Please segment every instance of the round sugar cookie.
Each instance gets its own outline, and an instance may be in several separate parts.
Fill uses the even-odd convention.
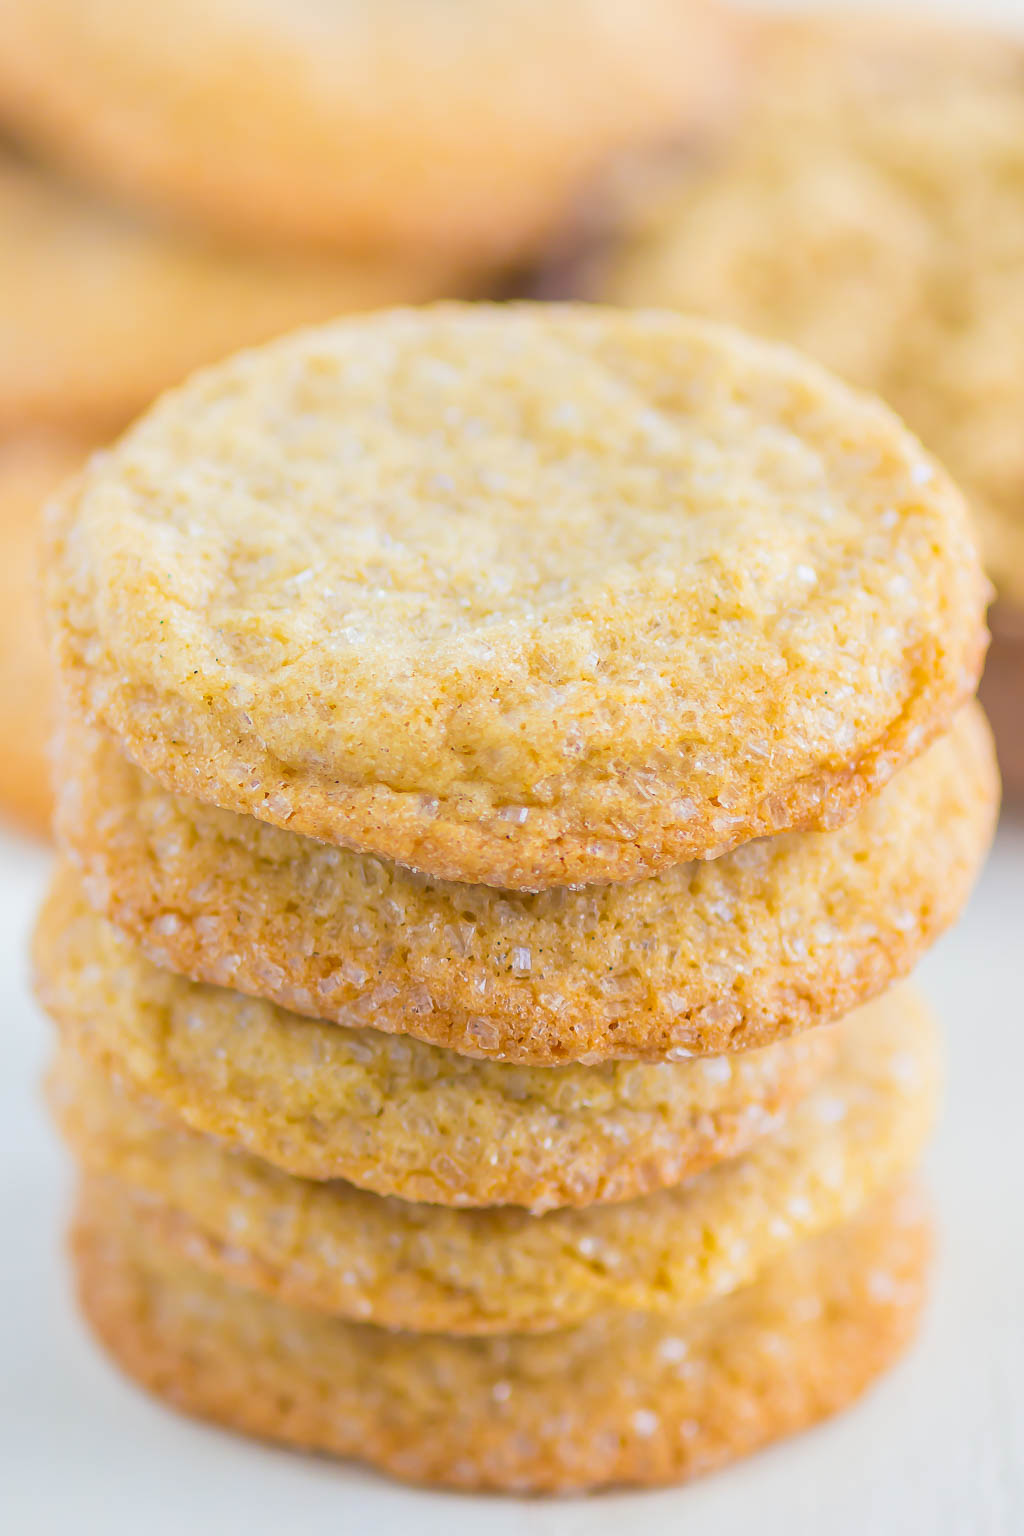
[[[741,25],[708,0],[481,0],[473,4],[424,4],[419,0],[355,0],[326,6],[313,0],[184,0],[156,7],[118,0],[3,0],[0,4],[0,119],[40,149],[138,203],[259,243],[301,242],[347,250],[392,248],[507,258],[531,253],[584,180],[611,154],[629,145],[684,135],[730,104]]]
[[[526,889],[633,878],[779,830],[839,825],[945,726],[975,685],[985,646],[983,582],[963,499],[889,412],[796,356],[699,320],[578,307],[478,305],[395,312],[339,322],[236,357],[168,395],[106,455],[96,457],[51,515],[49,589],[60,661],[73,705],[117,734],[130,756],[166,786],[323,840],[382,855],[441,878]]]
[[[137,948],[85,905],[78,877],[66,869],[58,877],[40,920],[34,949],[38,994],[76,1052],[151,1101],[159,1112],[246,1149],[293,1174],[316,1179],[341,1178],[377,1193],[448,1205],[522,1204],[533,1210],[627,1199],[682,1180],[742,1150],[777,1123],[779,1114],[811,1086],[834,1058],[837,1043],[834,1029],[816,1029],[759,1050],[659,1064],[624,1062],[542,1068],[473,1060],[405,1036],[311,1020],[229,990],[195,984],[151,964]]]
[[[117,432],[164,388],[181,380],[197,366],[305,323],[324,320],[341,313],[464,294],[481,280],[416,250],[393,258],[322,258],[264,253],[235,248],[147,223],[132,213],[94,201],[43,171],[0,149],[0,433],[48,425],[103,436]],[[0,15],[0,54],[7,25],[6,15]]]
[[[65,1044],[51,1083],[51,1104],[76,1157],[88,1173],[110,1177],[139,1192],[138,1221],[191,1259],[290,1303],[392,1327],[470,1334],[541,1331],[568,1326],[608,1310],[671,1312],[737,1289],[791,1245],[850,1218],[916,1162],[935,1111],[938,1073],[936,1027],[911,993],[899,990],[846,1021],[838,1062],[773,1131],[740,1156],[677,1186],[625,1203],[533,1214],[515,1207],[458,1210],[373,1195],[347,1184],[299,1180],[229,1145],[162,1119],[131,1095],[127,1082],[107,1078]]]
[[[887,1192],[851,1222],[788,1249],[743,1290],[674,1315],[610,1313],[550,1334],[473,1339],[397,1332],[302,1311],[239,1286],[159,1244],[137,1223],[135,1202],[113,1186],[89,1180],[78,1203],[73,1245],[78,1294],[86,1318],[119,1367],[176,1408],[263,1438],[360,1460],[407,1481],[521,1494],[658,1484],[708,1472],[846,1406],[900,1354],[913,1335],[923,1300],[931,1236],[920,1198],[909,1191]]]
[[[268,999],[304,1015],[408,1035],[473,1056],[537,1064],[722,1052],[762,1045],[851,1010],[905,974],[960,911],[990,840],[999,796],[990,733],[973,703],[959,714],[948,733],[906,767],[844,827],[831,833],[787,833],[749,843],[718,859],[681,865],[638,883],[527,894],[428,880],[391,863],[337,848],[167,791],[129,761],[111,736],[63,713],[57,746],[59,839],[81,870],[86,897],[163,968]]]
[[[1024,48],[1019,39],[852,17],[807,20],[768,29],[751,107],[713,151],[679,159],[673,172],[662,159],[653,194],[627,188],[618,215],[609,207],[584,282],[595,298],[630,305],[667,305],[717,318],[794,345],[891,404],[951,472],[979,516],[990,574],[1005,597],[1024,603],[1024,187]]]

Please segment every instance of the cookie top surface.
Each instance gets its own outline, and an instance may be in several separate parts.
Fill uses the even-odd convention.
[[[53,1084],[53,1101],[62,1128],[87,1172],[114,1176],[165,1206],[187,1251],[302,1306],[396,1327],[470,1334],[553,1329],[611,1309],[670,1312],[740,1288],[791,1245],[849,1219],[915,1164],[934,1114],[938,1072],[938,1032],[924,1008],[908,989],[898,989],[845,1021],[837,1063],[771,1134],[759,1138],[747,1152],[684,1183],[625,1203],[534,1214],[508,1206],[466,1211],[376,1196],[343,1183],[301,1181],[214,1139],[166,1122],[132,1099],[124,1082],[97,1071],[65,1045]]]
[[[48,744],[51,731],[51,669],[45,642],[39,583],[42,504],[60,483],[80,467],[93,443],[68,434],[41,432],[0,439],[0,602],[0,724],[4,744],[0,759],[0,810],[34,834],[48,832],[52,809]]]
[[[0,4],[0,112],[17,134],[135,202],[262,243],[311,242],[344,250],[398,248],[517,257],[538,242],[587,173],[621,146],[679,134],[721,108],[731,95],[737,25],[707,0],[492,0],[479,4],[422,4],[417,0],[348,0],[345,4],[287,0],[187,0],[158,10],[125,1],[3,0]]]
[[[539,306],[449,307],[342,321],[237,357],[164,398],[109,454],[97,457],[52,517],[50,590],[64,671],[81,704],[112,728],[138,763],[171,787],[332,842],[382,854],[440,877],[522,888],[630,878],[791,826],[836,824],[940,729],[975,682],[984,649],[983,583],[962,498],[889,412],[790,353],[682,316]]]
[[[616,303],[679,306],[794,345],[890,403],[948,468],[982,519],[987,561],[999,588],[1024,600],[1024,340],[1024,46],[1014,39],[864,21],[806,21],[768,30],[755,98],[733,135],[711,152],[664,164],[645,193],[638,173],[596,261],[589,286],[595,297]]]
[[[838,1048],[834,1029],[812,1030],[761,1050],[661,1064],[629,1062],[542,1069],[478,1061],[405,1037],[311,1020],[220,987],[198,985],[156,966],[86,905],[76,874],[62,870],[41,914],[34,947],[37,992],[79,1054],[129,1083],[164,1114],[257,1154],[294,1175],[344,1179],[378,1193],[448,1205],[522,1204],[534,1210],[621,1200],[681,1181],[748,1146],[823,1073]]]
[[[463,291],[469,275],[426,255],[370,260],[256,254],[157,226],[109,205],[95,203],[58,180],[0,148],[0,432],[47,425],[104,433],[119,430],[160,391],[198,367],[244,345],[260,342],[300,324],[394,303],[413,303]]]
[[[733,1051],[761,1044],[843,1014],[904,975],[961,910],[990,840],[999,799],[990,733],[977,705],[969,704],[947,733],[905,768],[844,827],[829,833],[792,832],[750,842],[716,860],[689,862],[633,884],[523,893],[430,880],[393,863],[339,849],[166,790],[127,759],[107,732],[85,727],[64,709],[56,743],[57,836],[81,870],[88,899],[164,968],[275,1001],[305,1015],[417,1037],[469,1055],[532,1063]]]

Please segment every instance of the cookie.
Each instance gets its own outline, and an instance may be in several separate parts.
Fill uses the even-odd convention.
[[[159,14],[121,0],[37,0],[0,3],[0,113],[12,129],[56,158],[143,205],[262,243],[294,241],[347,250],[434,250],[507,259],[527,253],[542,239],[582,180],[620,147],[685,133],[730,102],[739,25],[705,0],[492,0],[467,7],[377,0],[328,7],[269,0],[258,8],[188,0]]]
[[[1017,39],[851,18],[807,21],[769,29],[755,99],[733,136],[711,153],[680,159],[674,174],[662,162],[653,195],[627,195],[628,209],[604,210],[605,233],[585,280],[593,297],[626,305],[668,305],[738,324],[749,331],[792,343],[848,379],[883,396],[949,469],[980,517],[990,573],[1005,596],[1024,603],[1024,259],[1024,48]]]
[[[531,895],[425,880],[393,864],[346,851],[167,791],[128,760],[110,736],[63,715],[58,744],[58,836],[82,869],[87,897],[163,967],[269,999],[303,1014],[412,1036],[473,1056],[548,1065],[569,1059],[651,1058],[761,1046],[859,1006],[907,971],[960,910],[991,835],[999,790],[989,734],[978,707],[969,705],[944,736],[904,770],[846,826],[832,833],[791,833],[753,842],[714,861],[693,861],[641,882]]]
[[[0,812],[20,827],[39,835],[48,832],[52,808],[48,740],[51,728],[51,671],[44,638],[38,579],[41,504],[69,474],[78,469],[91,444],[70,435],[39,432],[0,439],[0,708],[3,750],[0,754]],[[0,348],[0,370],[5,366]]]
[[[398,312],[339,322],[237,357],[166,396],[109,454],[95,460],[52,513],[49,589],[60,661],[73,705],[115,732],[132,758],[167,787],[311,836],[394,859],[436,877],[518,888],[629,879],[784,829],[838,825],[945,726],[977,680],[985,644],[985,596],[965,507],[949,481],[887,411],[792,354],[681,316],[538,306],[475,306]]]
[[[681,1180],[745,1148],[817,1079],[835,1055],[835,1031],[819,1029],[756,1051],[655,1065],[627,1062],[548,1069],[477,1061],[412,1039],[306,1019],[228,990],[195,984],[157,968],[84,903],[78,877],[66,869],[58,877],[41,917],[35,945],[38,994],[74,1050],[152,1101],[162,1113],[231,1142],[296,1175],[317,1179],[341,1178],[380,1194],[449,1205],[521,1204],[536,1210],[626,1199]]]
[[[157,1118],[153,1110],[63,1046],[50,1100],[76,1158],[89,1173],[111,1177],[138,1193],[136,1221],[196,1262],[294,1304],[392,1327],[474,1334],[550,1330],[614,1309],[666,1312],[697,1304],[749,1282],[786,1247],[851,1218],[888,1184],[914,1166],[935,1112],[938,1043],[933,1022],[911,993],[899,990],[846,1022],[836,1065],[775,1130],[738,1158],[713,1167],[685,1184],[620,1204],[533,1214],[516,1207],[461,1210],[379,1197],[346,1184],[300,1181],[222,1142]]]
[[[310,1020],[221,988],[197,985],[156,967],[84,903],[78,877],[67,869],[60,874],[41,916],[35,947],[38,994],[78,1053],[125,1080],[167,1114],[243,1147],[291,1173],[314,1179],[342,1178],[381,1194],[451,1205],[523,1204],[535,1210],[625,1199],[680,1180],[745,1148],[818,1078],[836,1052],[835,1031],[819,1029],[756,1051],[653,1065],[627,1061],[549,1069],[478,1061],[411,1039]]]
[[[148,224],[126,211],[95,203],[42,171],[0,149],[0,433],[47,425],[101,437],[118,431],[159,393],[201,364],[299,325],[345,312],[464,293],[482,278],[415,251],[389,259],[326,259],[245,251]],[[2,16],[0,38],[4,37],[8,18]]]
[[[923,1300],[931,1238],[920,1199],[905,1191],[886,1194],[852,1222],[788,1250],[744,1289],[673,1316],[612,1313],[551,1334],[468,1339],[395,1332],[302,1311],[239,1287],[153,1243],[116,1190],[90,1180],[79,1203],[73,1240],[79,1300],[90,1324],[119,1367],[179,1409],[264,1438],[361,1460],[404,1480],[512,1492],[561,1492],[619,1484],[657,1484],[707,1472],[845,1406],[900,1354],[913,1335]]]

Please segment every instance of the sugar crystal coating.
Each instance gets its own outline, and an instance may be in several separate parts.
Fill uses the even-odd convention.
[[[938,1084],[938,1046],[935,1025],[911,991],[901,988],[852,1017],[843,1027],[840,1056],[830,1073],[774,1128],[740,1157],[721,1163],[683,1184],[623,1203],[534,1214],[512,1207],[463,1210],[378,1197],[344,1183],[300,1181],[236,1148],[162,1118],[121,1083],[77,1057],[69,1041],[54,1076],[53,1101],[62,1128],[85,1168],[131,1187],[161,1236],[204,1264],[301,1305],[397,1327],[473,1334],[554,1329],[615,1308],[668,1312],[738,1288],[791,1245],[850,1218],[915,1164],[933,1118]],[[824,1119],[817,1111],[818,1094],[845,1099],[847,1114]],[[902,1059],[916,1067],[909,1080]]]
[[[992,834],[998,790],[991,740],[975,706],[961,714],[951,732],[905,769],[845,827],[827,834],[791,833],[751,842],[715,861],[693,861],[636,884],[526,894],[441,882],[170,793],[128,762],[111,738],[65,717],[60,750],[59,837],[81,869],[87,899],[165,968],[266,998],[292,1010],[356,1027],[408,1034],[467,1054],[532,1064],[634,1057],[683,1061],[691,1054],[759,1046],[855,1008],[910,969],[934,938],[958,915]]]
[[[64,870],[45,905],[35,941],[36,989],[74,1049],[175,1118],[245,1148],[292,1173],[314,1178],[343,1178],[379,1193],[452,1205],[524,1204],[535,1210],[625,1199],[680,1180],[746,1147],[774,1125],[781,1111],[807,1090],[834,1058],[836,1032],[824,1028],[740,1056],[714,1073],[715,1057],[662,1065],[630,1062],[539,1068],[474,1060],[408,1037],[310,1020],[221,988],[197,985],[157,967],[85,905],[76,876]]]
[[[614,1312],[553,1333],[470,1339],[398,1332],[313,1314],[236,1286],[159,1243],[123,1190],[90,1179],[78,1203],[74,1247],[80,1294],[88,1318],[115,1359],[132,1375],[182,1408],[261,1436],[362,1459],[410,1480],[523,1493],[666,1481],[701,1474],[844,1406],[899,1354],[911,1336],[922,1304],[930,1241],[923,1201],[912,1190],[887,1191],[854,1221],[787,1250],[749,1286],[729,1296],[667,1316]],[[886,1288],[868,1280],[883,1273],[892,1279]]]
[[[938,469],[922,484],[923,451],[888,412],[792,354],[681,316],[551,307],[449,307],[338,322],[233,359],[167,396],[108,454],[96,460],[51,517],[50,590],[61,666],[73,697],[165,785],[325,840],[392,857],[434,875],[526,889],[639,875],[791,826],[835,826],[944,726],[976,681],[984,646],[984,587],[962,499]]]

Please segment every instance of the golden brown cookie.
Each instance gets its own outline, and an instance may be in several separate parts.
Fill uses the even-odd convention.
[[[513,1492],[546,1492],[680,1480],[711,1470],[845,1406],[899,1355],[912,1337],[921,1309],[931,1243],[921,1199],[904,1190],[883,1196],[852,1222],[787,1250],[748,1287],[677,1315],[609,1314],[552,1334],[465,1339],[395,1332],[306,1312],[238,1287],[153,1242],[116,1189],[90,1180],[79,1202],[73,1242],[78,1294],[87,1319],[120,1367],[177,1408],[252,1434],[363,1461],[405,1480]]]
[[[952,473],[980,516],[990,571],[1005,596],[1024,603],[1024,195],[1024,48],[1018,39],[849,17],[800,21],[768,30],[754,101],[737,130],[714,151],[680,160],[673,174],[662,163],[654,194],[631,193],[617,233],[605,237],[588,285],[597,299],[632,305],[670,305],[723,320],[792,344],[890,402]]]
[[[478,305],[394,312],[308,331],[229,361],[168,395],[106,455],[94,460],[51,517],[49,589],[60,660],[73,704],[112,729],[134,760],[167,786],[308,835],[392,858],[440,877],[523,888],[628,879],[696,857],[713,857],[761,833],[839,824],[945,727],[975,683],[985,646],[983,582],[962,498],[889,412],[792,354],[697,320],[575,307]]]
[[[43,909],[35,944],[37,991],[75,1051],[147,1098],[164,1114],[236,1144],[293,1174],[316,1179],[341,1178],[378,1193],[449,1205],[521,1204],[536,1209],[622,1200],[680,1181],[748,1146],[812,1085],[835,1057],[835,1030],[817,1029],[760,1050],[660,1064],[625,1062],[543,1068],[476,1061],[410,1038],[314,1021],[221,988],[197,985],[156,967],[85,904],[78,876],[64,869]]]
[[[846,826],[832,833],[790,833],[750,843],[714,861],[695,861],[634,884],[526,894],[426,880],[393,864],[345,851],[168,791],[128,761],[110,736],[64,715],[58,743],[58,836],[81,868],[89,899],[164,968],[269,999],[305,1015],[412,1036],[471,1055],[530,1063],[721,1052],[762,1045],[860,1005],[907,971],[959,912],[989,842],[999,793],[990,736],[977,705],[970,705],[945,736],[902,772]]]
[[[0,731],[4,740],[0,758],[0,811],[21,826],[39,835],[48,832],[52,806],[48,741],[51,727],[51,670],[44,640],[39,579],[42,503],[79,466],[91,445],[70,435],[39,433],[0,439]],[[0,372],[5,365],[0,347]]]
[[[610,1309],[668,1312],[700,1303],[749,1282],[790,1245],[851,1218],[881,1190],[914,1167],[934,1115],[938,1072],[936,1028],[912,992],[898,990],[845,1023],[838,1063],[771,1134],[761,1137],[742,1157],[720,1164],[682,1185],[621,1204],[531,1214],[517,1207],[460,1210],[376,1196],[340,1182],[326,1184],[296,1179],[235,1148],[166,1121],[64,1046],[52,1083],[52,1102],[63,1133],[87,1172],[114,1178],[139,1194],[136,1221],[193,1260],[288,1302],[392,1327],[474,1334],[563,1328]]]
[[[349,250],[387,247],[507,257],[530,251],[557,219],[574,190],[608,155],[626,145],[682,134],[716,113],[731,96],[738,23],[707,0],[488,0],[469,5],[423,5],[417,0],[365,0],[330,6],[269,0],[259,5],[188,0],[157,10],[125,0],[4,0],[0,5],[0,116],[40,148],[140,203],[262,242],[303,241]]]
[[[0,148],[0,432],[48,424],[101,436],[118,431],[163,389],[181,379],[199,365],[303,324],[343,313],[466,293],[480,280],[416,249],[399,258],[333,259],[252,252],[147,224],[129,212],[92,202],[77,191]],[[0,54],[7,31],[7,17],[0,17]]]

